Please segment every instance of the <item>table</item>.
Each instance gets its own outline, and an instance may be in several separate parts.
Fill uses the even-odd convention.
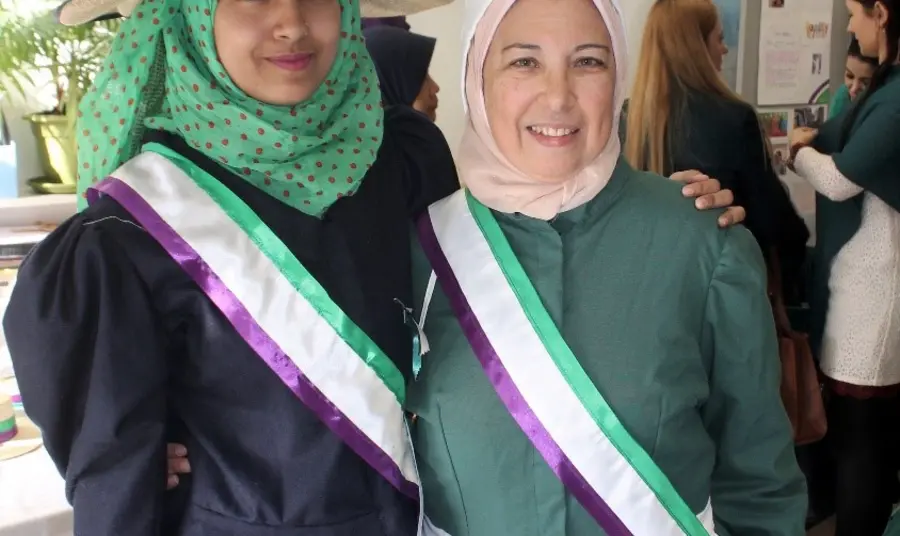
[[[0,462],[0,536],[73,536],[73,513],[64,495],[64,483],[45,449],[42,448],[17,458]]]

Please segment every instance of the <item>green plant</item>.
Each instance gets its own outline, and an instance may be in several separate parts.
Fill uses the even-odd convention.
[[[54,86],[56,99],[54,107],[45,112],[51,114],[65,114],[67,109],[74,109],[79,99],[89,88],[93,77],[100,69],[119,26],[119,20],[112,20],[71,27],[60,25],[46,9],[30,14],[24,13],[15,0],[0,0],[0,89],[25,95],[29,88],[39,88],[43,82]]]

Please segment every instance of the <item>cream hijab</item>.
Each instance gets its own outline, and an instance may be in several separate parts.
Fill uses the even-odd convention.
[[[617,0],[593,0],[610,32],[616,65],[616,74],[612,131],[605,147],[596,159],[571,178],[559,183],[549,184],[533,179],[517,169],[502,155],[493,138],[486,114],[483,81],[483,68],[488,49],[503,17],[512,6],[515,0],[466,0],[464,4],[463,64],[463,91],[467,121],[457,162],[462,183],[481,202],[490,208],[505,213],[520,213],[539,219],[550,220],[560,213],[577,207],[589,201],[599,193],[609,180],[621,151],[617,133],[620,115],[625,97],[625,81],[627,77],[627,57],[625,28]]]

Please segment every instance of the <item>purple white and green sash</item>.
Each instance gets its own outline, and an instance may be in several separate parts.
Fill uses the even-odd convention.
[[[502,402],[564,485],[610,536],[633,535],[637,536],[714,535],[711,506],[697,517],[643,448],[627,432],[605,399],[587,376],[547,312],[492,213],[464,190],[431,206],[419,223],[419,236],[436,275],[473,350]]]
[[[419,480],[402,405],[406,396],[404,377],[382,350],[333,302],[326,291],[260,218],[224,185],[191,162],[163,146],[149,143],[144,152],[124,165],[109,178],[88,191],[91,203],[102,194],[112,196],[179,263],[281,381],[350,447],[401,492],[420,501]]]

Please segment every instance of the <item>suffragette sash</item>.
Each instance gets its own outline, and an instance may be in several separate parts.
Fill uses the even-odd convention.
[[[143,153],[126,163],[111,176],[88,191],[90,203],[105,193],[121,204],[188,274],[229,320],[233,327],[283,383],[352,449],[401,492],[419,501],[419,481],[402,406],[405,396],[404,377],[382,350],[342,311],[325,290],[260,218],[225,186],[184,157],[159,144],[147,144]]]
[[[713,533],[711,508],[707,509],[699,520],[655,463],[625,429],[611,408],[586,374],[549,315],[489,209],[462,190],[432,206],[419,222],[420,239],[437,277],[466,336],[500,399],[557,476],[608,535],[665,536],[683,535],[701,536]]]

